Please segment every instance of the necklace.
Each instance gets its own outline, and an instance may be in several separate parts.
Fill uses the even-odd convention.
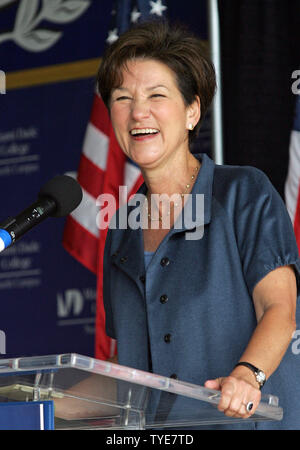
[[[191,181],[185,185],[185,190],[181,193],[179,194],[181,199],[181,206],[182,204],[182,200],[184,200],[185,196],[195,180],[197,171],[200,169],[197,165],[193,170],[193,173],[191,177]],[[157,206],[158,215],[155,215],[155,217],[152,217],[151,210],[147,214],[148,220],[153,222],[158,221],[162,223],[163,219],[158,207]],[[178,207],[179,206],[179,202],[174,202],[174,207]],[[170,216],[170,206],[167,211],[167,216]]]

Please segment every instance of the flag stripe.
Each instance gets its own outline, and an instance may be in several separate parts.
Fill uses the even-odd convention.
[[[97,251],[99,240],[98,238],[88,232],[88,230],[84,228],[75,220],[70,216],[68,216],[64,230],[63,241],[63,245],[66,250],[78,261],[85,267],[93,273],[97,274],[98,263],[97,258]]]
[[[97,216],[99,212],[99,208],[96,204],[96,199],[83,189],[83,198],[80,204],[71,214],[72,218],[79,224],[89,232],[97,238],[100,236],[99,229],[97,225]]]
[[[300,252],[300,177],[300,95],[296,99],[293,129],[290,136],[289,159],[289,164],[288,173],[285,185],[285,196],[286,206],[294,226],[294,230],[299,252]]]
[[[103,132],[106,136],[109,136],[110,130],[111,125],[109,117],[108,112],[100,96],[96,93],[95,94],[91,113],[90,122],[91,123],[97,128]]]
[[[122,199],[122,204],[127,201],[131,194],[136,192],[136,191],[143,181],[140,170],[138,167],[126,161],[125,165],[124,174],[124,182],[125,186],[127,186],[128,190],[128,194],[127,199]],[[138,185],[138,187],[135,186]]]
[[[285,186],[285,192],[286,206],[292,221],[294,224],[296,214],[296,210],[298,197],[299,184],[300,164],[300,131],[293,130],[291,134],[290,143],[290,150],[289,169],[287,178]]]
[[[81,157],[80,164],[78,172],[78,178],[77,176],[78,181],[83,188],[92,196],[96,199],[102,191],[105,171],[97,166],[84,155],[82,153]]]
[[[298,197],[299,185],[300,163],[300,131],[292,130],[291,135],[290,142],[289,163],[289,167],[288,174],[285,186],[285,196],[287,209],[289,213],[291,219],[293,223],[295,222]]]
[[[78,173],[78,180],[83,189],[83,199],[81,204],[67,219],[64,236],[64,246],[75,258],[97,275],[97,302],[96,323],[95,358],[105,359],[113,356],[116,352],[117,343],[105,334],[105,314],[102,295],[103,281],[103,257],[107,228],[103,228],[103,224],[97,224],[97,217],[100,221],[99,208],[96,204],[97,197],[101,194],[110,194],[114,196],[117,208],[127,200],[139,187],[143,181],[140,169],[127,158],[120,148],[113,131],[108,112],[99,94],[95,92],[89,123],[86,131]],[[146,0],[117,0],[117,13],[112,16],[116,22],[109,33],[107,42],[113,42],[121,31],[129,28],[134,17],[141,21],[154,15],[162,16],[166,8],[161,0],[150,2]],[[126,186],[127,188],[124,198],[119,198],[119,186]]]
[[[300,251],[300,200],[299,202],[300,196],[300,185],[299,187],[298,194],[298,198],[295,215],[294,222],[294,229],[297,243],[299,251]]]
[[[89,123],[87,129],[83,146],[83,152],[85,156],[89,159],[97,166],[103,170],[107,169],[106,168],[106,164],[108,149],[109,141],[108,136],[104,134],[101,130],[96,127],[91,123]]]

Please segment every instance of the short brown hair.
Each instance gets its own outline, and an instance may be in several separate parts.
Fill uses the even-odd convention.
[[[165,21],[156,21],[152,22],[145,22],[135,26],[124,33],[111,45],[107,49],[103,57],[97,77],[97,87],[106,106],[109,110],[111,91],[122,84],[122,70],[129,60],[140,58],[154,59],[163,63],[171,69],[176,77],[178,88],[181,93],[186,106],[191,105],[198,94],[201,104],[201,118],[196,127],[189,134],[190,144],[197,135],[204,116],[212,101],[216,87],[215,73],[213,65],[209,58],[207,48],[201,40],[181,25],[170,25]]]

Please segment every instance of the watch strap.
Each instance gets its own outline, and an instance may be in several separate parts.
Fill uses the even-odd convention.
[[[265,382],[265,380],[262,382],[257,379],[257,374],[258,376],[259,372],[262,372],[262,374],[264,374],[263,371],[262,371],[258,368],[252,364],[247,362],[240,362],[236,364],[235,367],[242,366],[244,366],[248,368],[254,373],[256,377],[256,381],[257,381],[260,387],[261,390]]]

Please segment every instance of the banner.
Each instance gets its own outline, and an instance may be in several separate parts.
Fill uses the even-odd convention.
[[[9,1],[0,0],[0,69],[5,75],[5,94],[0,94],[0,184],[1,194],[0,220],[16,215],[35,201],[40,187],[55,175],[76,171],[84,133],[90,110],[93,94],[94,79],[108,30],[111,7],[111,1],[96,2],[87,0],[65,1],[57,0],[47,1],[31,0]],[[95,277],[67,254],[61,244],[64,223],[64,219],[49,218],[0,255],[0,299],[1,304],[0,329],[5,335],[5,347],[0,350],[7,357],[14,356],[74,352],[92,355],[94,347],[94,326],[96,291]]]
[[[76,174],[82,150],[82,146],[93,103],[95,77],[110,29],[114,2],[107,0],[0,0],[0,184],[1,194],[0,221],[17,214],[34,202],[41,186],[57,174]],[[97,281],[95,275],[70,256],[63,248],[62,241],[65,219],[49,218],[0,255],[0,353],[1,357],[9,357],[74,352],[94,356],[96,298]],[[180,1],[168,2],[169,17],[173,20],[179,19],[204,39],[207,35],[206,24],[206,1],[193,0],[188,11]],[[210,151],[210,125],[209,117],[202,130],[202,137],[194,147],[195,151]],[[160,0],[153,0],[152,4],[159,6]]]

